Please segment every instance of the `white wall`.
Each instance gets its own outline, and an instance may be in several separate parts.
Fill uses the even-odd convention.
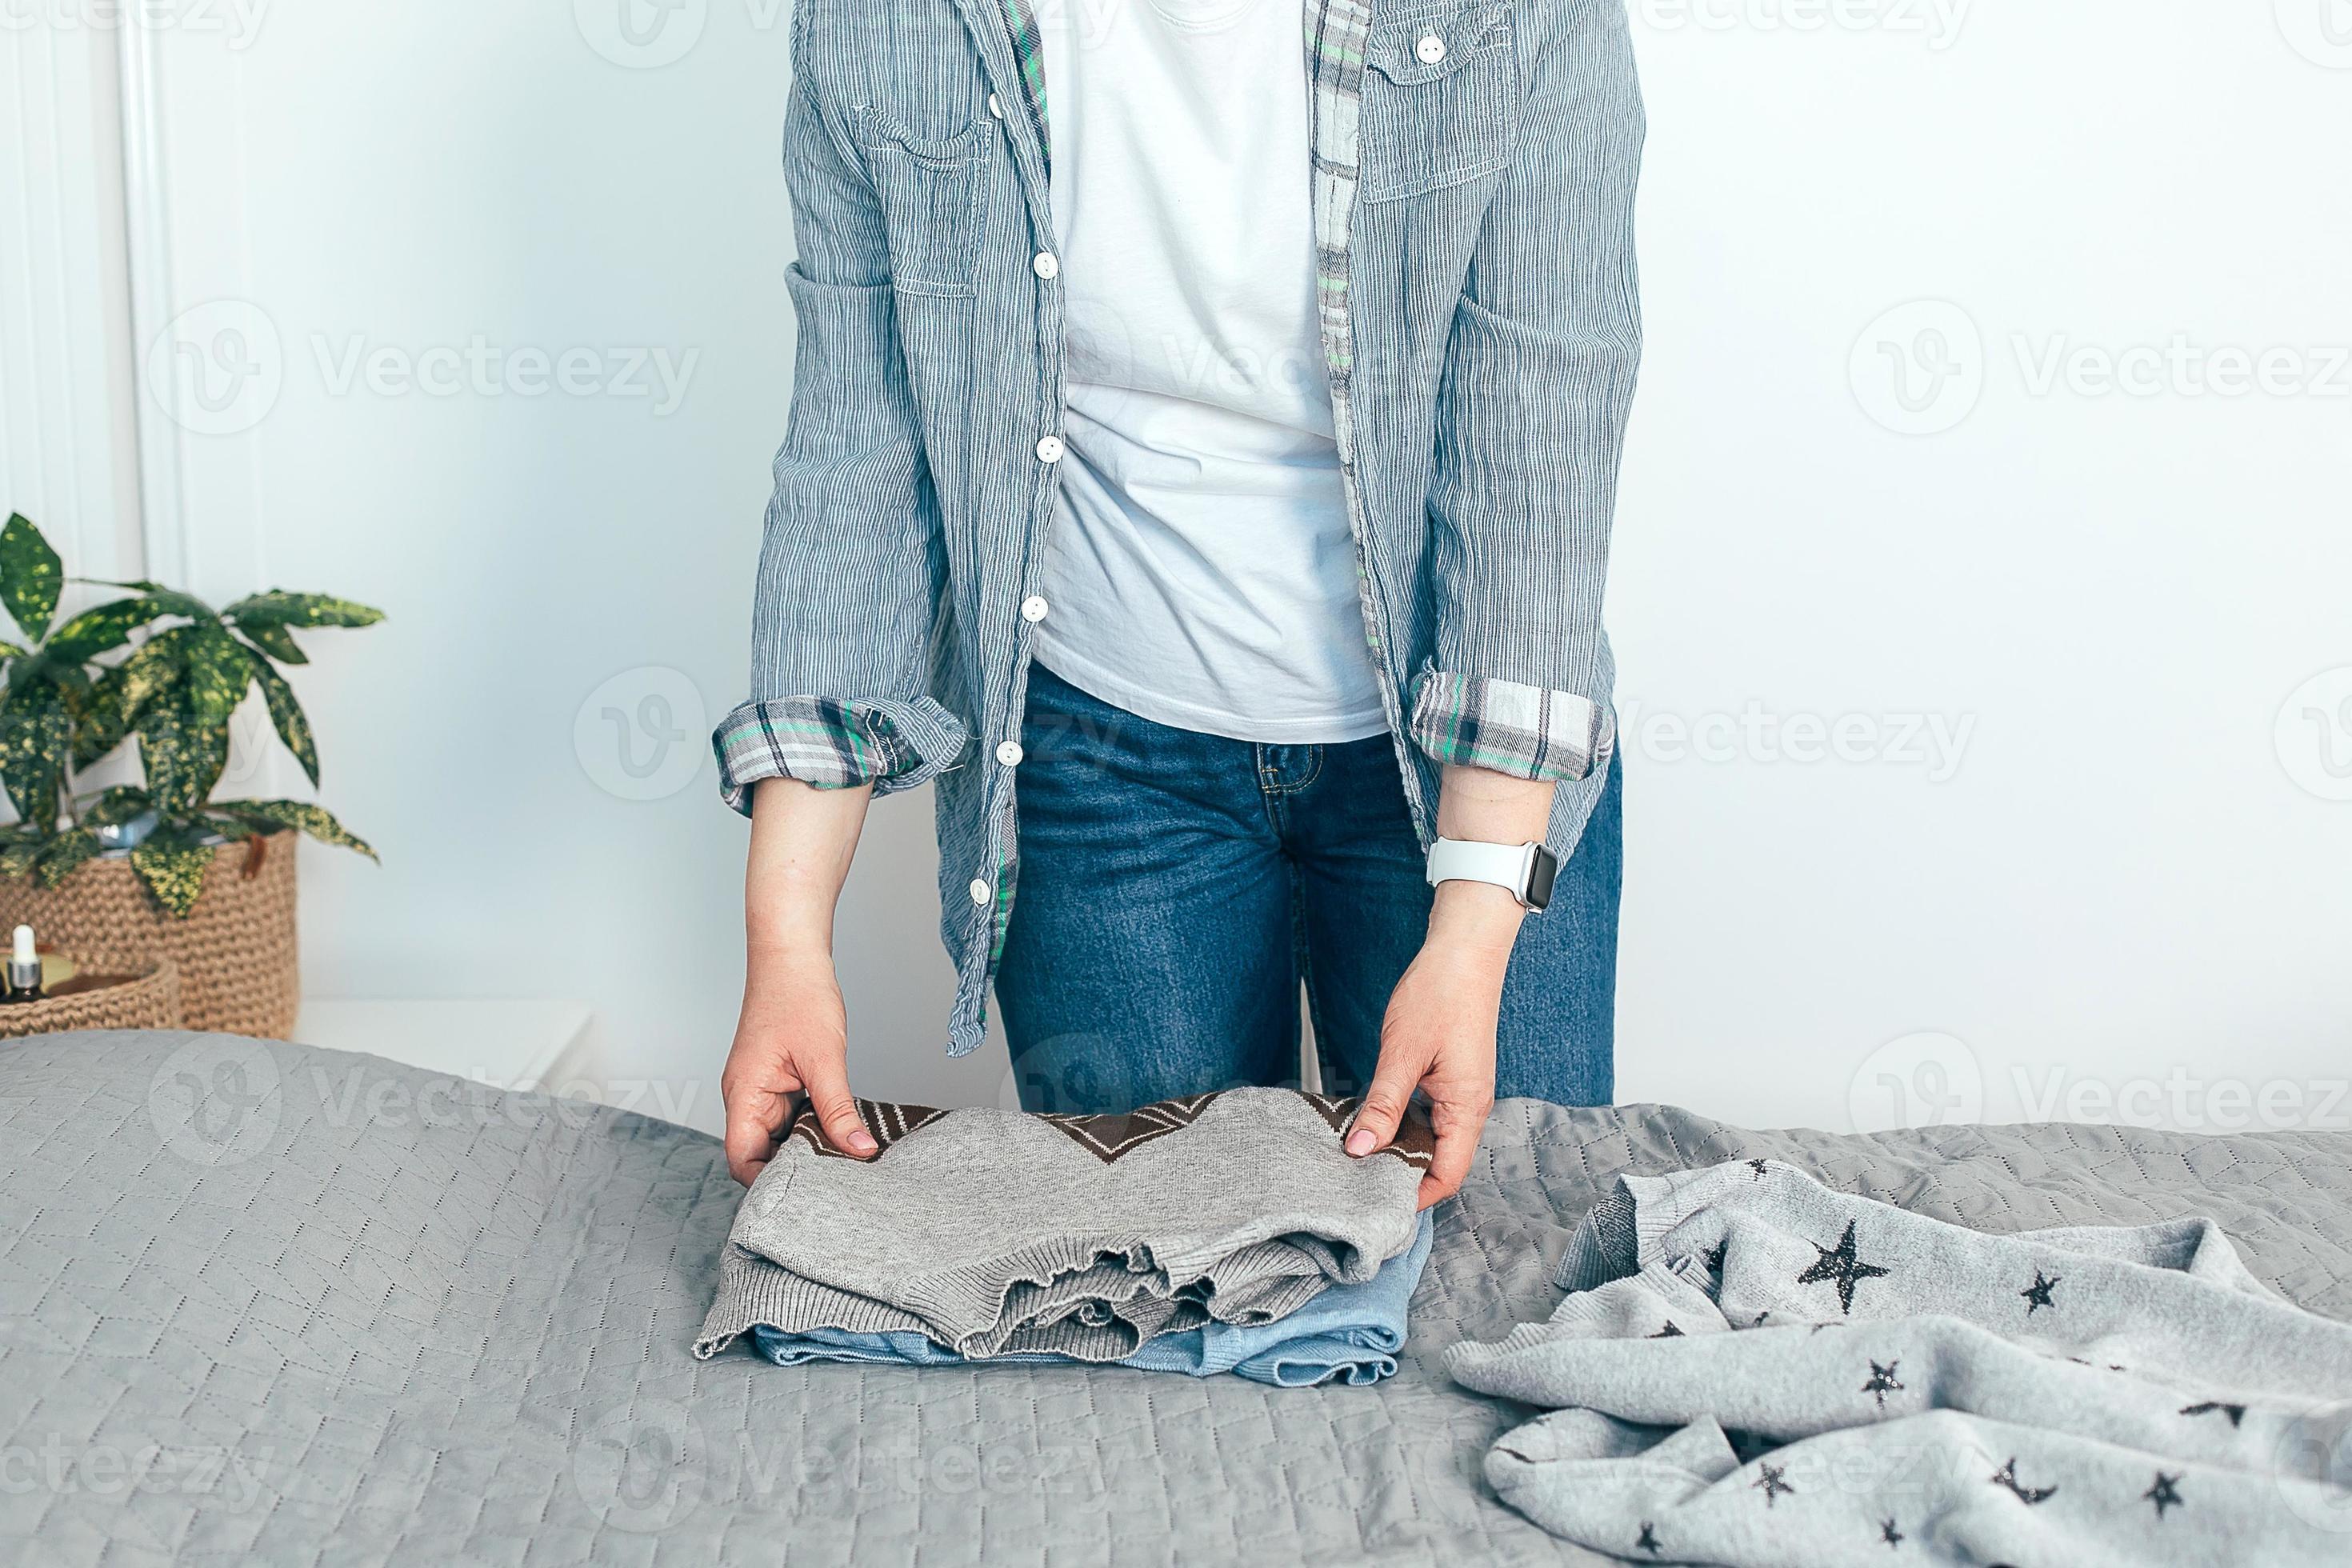
[[[2352,787],[2323,766],[2322,740],[2352,761],[2352,531],[2345,528],[2352,374],[2323,351],[2352,342],[2352,184],[2340,177],[2352,62],[2317,26],[2330,0],[2223,8],[2189,0],[1971,8],[1845,0],[1824,26],[1792,31],[1806,0],[1662,0],[1635,9],[1654,129],[1643,213],[1651,347],[1630,451],[1612,595],[1630,747],[1621,1089],[1753,1123],[1882,1121],[1958,1097],[2011,1118],[2063,1088],[2185,1073],[2294,1085],[2309,1116],[2352,1058]],[[299,683],[320,731],[329,802],[384,850],[384,868],[322,853],[305,859],[307,963],[319,994],[576,996],[597,1006],[615,1078],[656,1079],[673,1113],[709,1127],[739,982],[740,825],[716,806],[702,731],[740,696],[758,521],[789,394],[788,225],[775,154],[786,74],[781,0],[352,6],[280,0],[260,13],[210,4],[145,37],[159,88],[161,302],[145,329],[221,300],[176,333],[206,352],[242,333],[247,398],[174,427],[172,517],[195,588],[228,595],[262,582],[348,593],[391,612],[380,629],[327,637]],[[952,1103],[1003,1094],[1002,1047],[952,1067],[938,1054],[950,978],[935,938],[927,797],[878,807],[841,931],[860,1092]],[[2179,334],[2201,349],[2304,350],[2297,391],[2099,395],[2030,379],[2047,343],[2117,353]],[[457,372],[477,335],[496,355],[585,349],[609,376],[641,348],[665,354],[683,395],[517,395],[501,356],[484,393],[340,380],[352,353]],[[1881,341],[1917,355],[1934,329],[1964,373],[1938,384],[1915,358],[1916,416],[1890,399]],[[1842,761],[1790,762],[1760,730],[1848,717]],[[632,779],[604,709],[660,719],[672,749],[636,729]],[[1942,765],[1907,761],[1932,721],[1948,736]],[[1676,748],[1676,719],[1723,761]]]

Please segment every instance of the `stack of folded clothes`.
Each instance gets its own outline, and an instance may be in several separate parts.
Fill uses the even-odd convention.
[[[930,1365],[983,1360],[1072,1360],[1203,1375],[1228,1372],[1270,1384],[1371,1383],[1394,1371],[1408,1302],[1430,1251],[1430,1226],[1415,1201],[1433,1149],[1428,1124],[1415,1116],[1391,1146],[1358,1160],[1341,1149],[1355,1103],[1284,1089],[1239,1089],[1152,1105],[1128,1115],[1078,1117],[857,1102],[880,1152],[862,1163],[832,1147],[814,1116],[800,1117],[743,1202],[721,1259],[719,1294],[694,1349],[708,1358],[743,1336],[781,1364],[823,1360]]]

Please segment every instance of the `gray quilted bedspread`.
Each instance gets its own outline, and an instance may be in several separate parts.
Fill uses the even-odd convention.
[[[375,1059],[214,1036],[56,1036],[0,1049],[0,1555],[26,1563],[1510,1563],[1591,1562],[1500,1506],[1477,1478],[1488,1438],[1527,1414],[1450,1384],[1436,1351],[1549,1313],[1559,1251],[1610,1177],[1770,1153],[1842,1188],[1988,1230],[2206,1215],[2222,1224],[2263,1278],[2315,1310],[2352,1318],[2352,1134],[2277,1133],[2199,1138],[2082,1127],[1958,1128],[1865,1137],[1741,1131],[1665,1107],[1573,1110],[1514,1101],[1498,1110],[1465,1194],[1443,1211],[1400,1375],[1380,1388],[1287,1391],[1108,1368],[778,1369],[740,1352],[701,1364],[689,1353],[739,1194],[709,1137],[622,1111],[472,1087]]]

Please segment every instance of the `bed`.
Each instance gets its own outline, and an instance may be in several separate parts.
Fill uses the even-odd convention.
[[[1961,1127],[1864,1136],[1746,1131],[1663,1106],[1572,1110],[1517,1100],[1498,1108],[1462,1198],[1444,1209],[1399,1376],[1376,1389],[1289,1390],[1105,1368],[776,1368],[742,1351],[698,1363],[689,1352],[739,1193],[709,1136],[603,1106],[496,1090],[362,1056],[216,1036],[115,1033],[40,1037],[0,1051],[0,1549],[27,1563],[1595,1563],[1501,1507],[1478,1479],[1486,1440],[1527,1412],[1452,1385],[1435,1352],[1549,1312],[1559,1249],[1611,1176],[1771,1154],[1840,1187],[1987,1230],[2210,1215],[2266,1280],[2314,1310],[2352,1318],[2352,1133],[2267,1131],[2200,1138],[2080,1126]]]

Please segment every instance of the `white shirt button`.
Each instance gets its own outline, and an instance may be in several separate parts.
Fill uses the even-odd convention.
[[[1049,435],[1040,439],[1035,447],[1035,454],[1040,460],[1048,463],[1059,462],[1066,449],[1060,437]]]
[[[1023,761],[1024,754],[1023,747],[1016,742],[1007,741],[996,747],[995,755],[999,763],[1007,767],[1016,767]]]
[[[1033,595],[1024,600],[1020,607],[1020,614],[1024,620],[1034,625],[1045,618],[1049,610],[1048,602],[1042,596]]]
[[[1056,257],[1048,252],[1040,252],[1033,258],[1033,269],[1040,279],[1051,280],[1058,275],[1059,266]]]
[[[976,879],[970,884],[969,892],[975,906],[984,906],[989,903],[991,897],[991,889],[987,881]]]
[[[991,116],[1000,120],[1003,118],[1001,103],[997,94],[992,92],[987,96],[986,104],[987,110]]]
[[[1446,56],[1447,48],[1444,39],[1433,34],[1424,36],[1416,42],[1415,52],[1418,58],[1423,64],[1433,66],[1442,62]]]

